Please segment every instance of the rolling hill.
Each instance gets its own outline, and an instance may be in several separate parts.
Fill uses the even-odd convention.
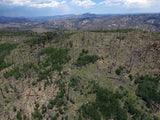
[[[0,112],[0,118],[3,120],[9,119],[26,120],[107,120],[160,120],[160,38],[160,34],[131,28],[129,29],[99,30],[85,31],[81,30],[46,32],[40,33],[29,31],[13,31],[1,30],[0,33]],[[117,19],[122,16],[115,16]]]
[[[87,13],[86,14],[78,15],[73,15],[55,16],[31,18],[8,18],[0,17],[0,27],[1,29],[12,30],[31,30],[35,32],[59,31],[66,30],[103,30],[120,29],[133,28],[141,30],[149,31],[154,32],[160,32],[160,24],[159,20],[160,18],[160,14],[141,14],[121,15],[111,15],[99,15]]]

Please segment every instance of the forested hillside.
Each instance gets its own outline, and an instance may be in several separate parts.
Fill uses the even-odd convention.
[[[105,30],[85,31],[64,31],[39,33],[28,31],[0,31],[0,119],[3,120],[159,120],[160,118],[160,34],[138,30],[130,28],[130,29]]]

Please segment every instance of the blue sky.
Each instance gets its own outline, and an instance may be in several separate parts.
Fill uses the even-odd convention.
[[[6,16],[17,17],[22,16],[26,17],[41,16],[52,16],[56,15],[75,14],[91,13],[102,14],[114,14],[119,13],[117,14],[134,13],[160,13],[160,0],[0,0],[0,16]]]

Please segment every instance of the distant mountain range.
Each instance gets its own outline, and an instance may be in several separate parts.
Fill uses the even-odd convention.
[[[15,27],[17,29],[25,29],[32,30],[39,27],[48,30],[46,31],[65,30],[80,30],[78,29],[85,30],[107,30],[114,29],[131,28],[135,28],[148,31],[156,32],[160,32],[160,14],[135,14],[127,15],[107,14],[101,14],[103,15],[86,13],[85,14],[79,15],[68,15],[50,16],[46,17],[26,18],[16,18],[4,17],[0,17],[0,24],[6,24],[15,23],[17,24],[13,26],[1,27],[1,29],[11,29]],[[18,24],[19,27],[15,26]]]
[[[4,24],[13,23],[25,23],[30,22],[32,21],[26,18],[21,18],[7,17],[0,17],[0,24]]]

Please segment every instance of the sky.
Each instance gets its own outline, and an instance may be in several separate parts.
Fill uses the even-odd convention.
[[[28,17],[47,16],[52,16],[59,15],[74,14],[92,13],[99,14],[124,14],[143,13],[160,13],[160,0],[0,0],[0,16],[17,17]]]

